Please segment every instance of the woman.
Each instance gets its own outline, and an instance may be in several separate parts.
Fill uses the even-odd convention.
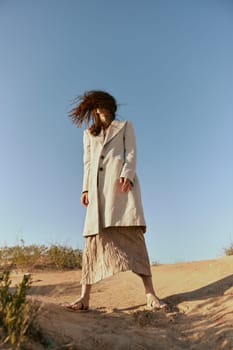
[[[134,132],[132,125],[129,121],[119,121],[115,119],[117,104],[115,98],[105,91],[89,91],[78,97],[76,107],[72,110],[70,115],[74,123],[79,127],[85,122],[89,127],[84,132],[84,164],[83,191],[81,197],[81,204],[87,208],[84,230],[84,235],[86,240],[83,254],[82,273],[82,290],[81,297],[67,306],[72,311],[87,310],[89,306],[90,293],[92,284],[121,271],[131,270],[141,277],[144,285],[148,309],[164,308],[166,304],[159,300],[155,293],[152,282],[149,260],[144,238],[146,227],[141,200],[140,188],[136,172],[136,144]]]

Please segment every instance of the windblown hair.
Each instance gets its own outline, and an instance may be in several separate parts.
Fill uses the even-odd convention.
[[[109,111],[110,117],[111,118],[110,122],[115,119],[115,116],[117,108],[117,103],[114,97],[105,91],[97,90],[86,91],[83,95],[78,96],[75,100],[76,106],[71,111],[69,115],[73,123],[79,127],[85,122],[88,126],[92,120],[93,122],[89,130],[92,134],[96,136],[100,133],[102,125],[100,119],[95,113],[95,109],[100,108],[104,108]]]

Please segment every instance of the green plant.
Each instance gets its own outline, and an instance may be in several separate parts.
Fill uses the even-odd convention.
[[[29,331],[34,325],[37,313],[37,308],[26,299],[27,292],[31,285],[31,280],[30,275],[24,275],[22,280],[12,291],[10,276],[10,271],[4,271],[0,276],[0,330],[1,340],[2,344],[10,343],[14,349],[19,349],[24,340],[26,335]]]

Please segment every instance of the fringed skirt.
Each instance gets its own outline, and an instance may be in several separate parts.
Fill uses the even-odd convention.
[[[107,277],[110,277],[118,272],[130,270],[140,275],[151,276],[150,264],[142,228],[140,227],[110,227],[102,230],[104,231],[94,236],[87,236],[85,247],[83,252],[82,271],[82,275],[81,284],[93,284]]]

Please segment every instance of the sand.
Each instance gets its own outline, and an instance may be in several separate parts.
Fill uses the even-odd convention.
[[[120,273],[100,282],[93,287],[89,312],[76,313],[68,311],[61,306],[64,301],[71,302],[79,296],[81,287],[79,283],[82,271],[44,272],[38,272],[32,273],[33,282],[29,297],[39,301],[40,307],[38,320],[41,327],[51,345],[51,349],[73,349],[140,350],[145,349],[168,350],[188,349],[209,350],[233,349],[233,257],[226,257],[213,260],[157,266],[152,267],[153,280],[158,296],[168,302],[172,309],[168,312],[160,311],[150,312],[146,310],[143,286],[141,280],[131,272]],[[17,283],[22,277],[22,272],[12,274],[13,281]]]

